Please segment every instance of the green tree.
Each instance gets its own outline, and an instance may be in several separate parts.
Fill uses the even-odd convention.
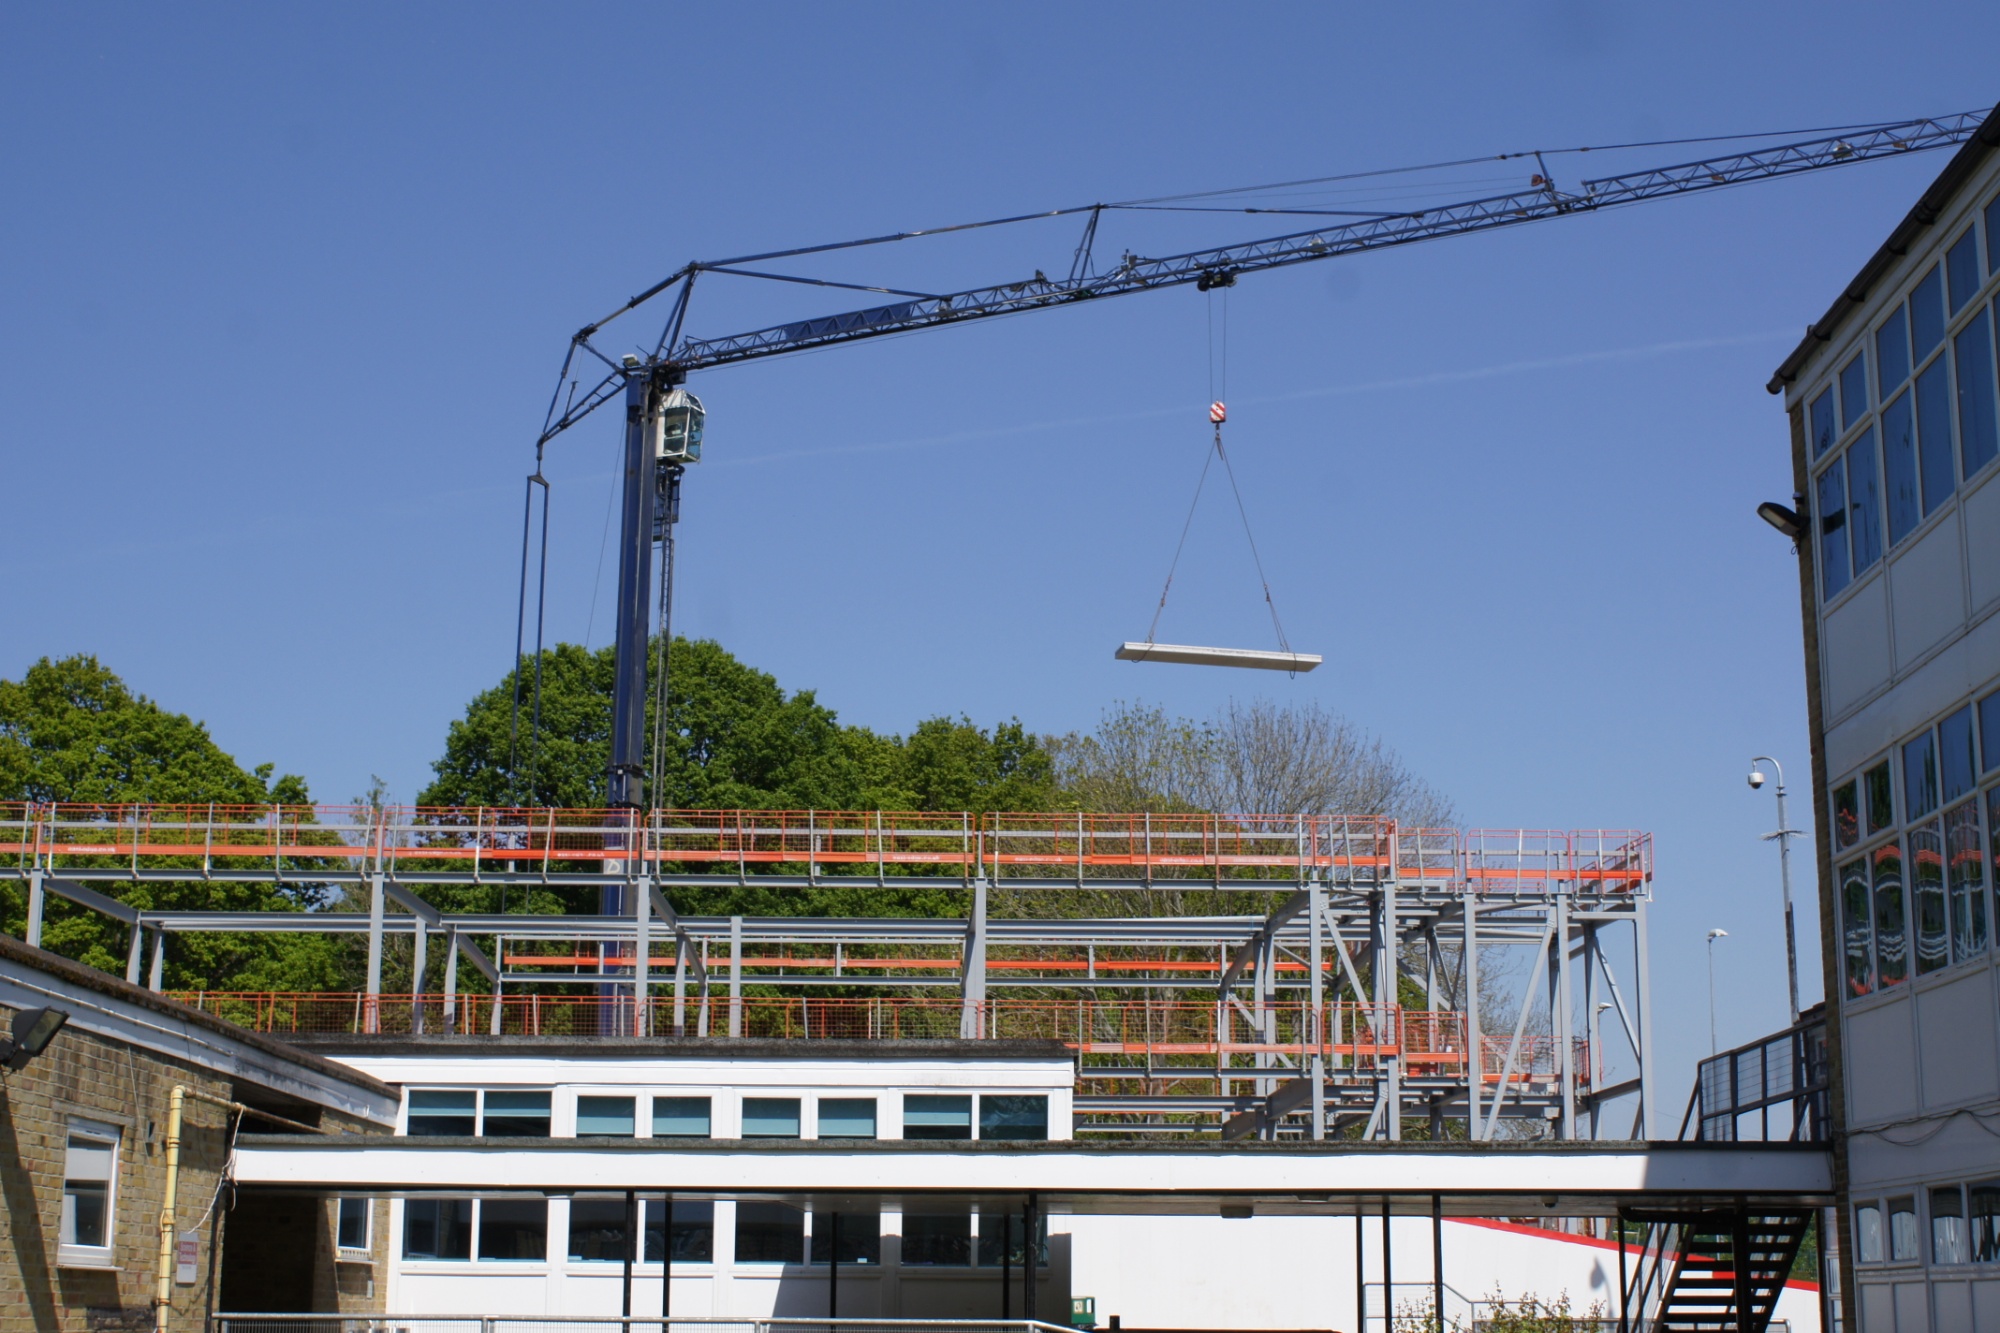
[[[92,655],[37,661],[18,681],[0,680],[0,802],[59,802],[106,806],[133,803],[248,806],[309,803],[306,782],[294,774],[275,776],[271,763],[247,771],[215,743],[204,725],[135,693]],[[325,935],[214,934],[172,937],[166,951],[165,983],[173,989],[307,989],[335,983],[347,967],[346,949]],[[325,906],[332,897],[324,885],[293,883],[151,882],[100,886],[124,902],[145,909],[303,911]],[[50,896],[44,913],[43,946],[107,971],[124,972],[128,931],[114,920]],[[0,919],[10,934],[25,934],[26,887],[19,881],[0,881]]]

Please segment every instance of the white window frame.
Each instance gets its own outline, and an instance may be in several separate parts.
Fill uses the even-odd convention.
[[[365,1196],[346,1195],[335,1197],[334,1231],[336,1262],[373,1262],[373,1221],[375,1210],[375,1199]],[[340,1244],[340,1216],[343,1209],[349,1202],[360,1205],[363,1227],[363,1241],[359,1247]]]
[[[58,1266],[66,1268],[114,1269],[119,1195],[118,1182],[123,1131],[119,1125],[80,1118],[70,1118],[67,1123],[64,1144],[62,1208],[59,1226]],[[81,1245],[67,1239],[73,1232],[74,1222],[68,1187],[68,1154],[70,1141],[79,1138],[108,1147],[110,1162],[105,1179],[104,1211],[105,1243],[101,1245]]]

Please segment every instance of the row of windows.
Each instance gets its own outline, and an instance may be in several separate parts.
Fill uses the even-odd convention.
[[[407,1134],[419,1136],[482,1136],[551,1137],[551,1092],[489,1089],[412,1089],[408,1095]],[[960,1140],[1042,1140],[1048,1137],[1048,1097],[1040,1094],[908,1094],[902,1097],[903,1139]],[[712,1138],[712,1098],[701,1096],[580,1095],[576,1098],[575,1133],[581,1137],[638,1138],[641,1125],[650,1125],[650,1138]],[[870,1097],[819,1097],[813,1100],[817,1139],[873,1139],[877,1137],[877,1099]],[[804,1098],[795,1097],[744,1097],[740,1102],[742,1138],[793,1139],[802,1138]]]
[[[1889,833],[1889,838],[1836,866],[1836,892],[1840,903],[1845,994],[1852,998],[1904,983],[1914,967],[1919,975],[1985,954],[1990,946],[1987,844],[1981,828],[1982,801],[1976,789],[1980,773],[2000,766],[2000,691],[1947,716],[1856,777],[1836,785],[1832,791],[1833,833],[1837,853]],[[1986,827],[1997,839],[1990,851],[2000,864],[2000,786],[1986,794]],[[1903,831],[1898,830],[1898,785]]]
[[[1824,390],[1814,397],[1807,410],[1812,456],[1821,461],[1842,440],[1847,444],[1820,470],[1814,483],[1822,598],[1829,601],[1904,539],[1953,494],[1959,479],[1969,479],[2000,455],[2000,409],[1996,409],[1996,326],[2000,326],[2000,304],[1972,306],[1983,284],[2000,266],[1993,239],[2000,224],[2000,197],[1985,209],[1988,256],[1983,272],[1979,260],[1979,226],[1975,220],[1953,243],[1942,262],[1931,267]]]
[[[1930,1263],[1937,1266],[2000,1263],[2000,1178],[1933,1187],[1926,1191],[1930,1221]],[[1921,1261],[1916,1193],[1858,1202],[1855,1206],[1855,1229],[1858,1263],[1909,1263]]]
[[[548,1204],[546,1199],[461,1198],[408,1200],[404,1208],[403,1258],[418,1261],[546,1262],[548,1258]],[[701,1201],[673,1201],[670,1227],[665,1199],[640,1200],[631,1213],[623,1196],[583,1196],[570,1200],[566,1252],[570,1263],[623,1262],[635,1211],[642,1236],[642,1262],[660,1263],[670,1244],[674,1263],[712,1263],[714,1251],[714,1204]],[[733,1233],[736,1263],[827,1264],[833,1255],[842,1266],[881,1264],[881,1217],[874,1213],[810,1214],[782,1203],[738,1202]],[[904,1215],[900,1261],[907,1266],[999,1267],[1023,1262],[1023,1234],[1019,1220],[998,1214]],[[1038,1235],[1037,1264],[1048,1264],[1045,1220]]]

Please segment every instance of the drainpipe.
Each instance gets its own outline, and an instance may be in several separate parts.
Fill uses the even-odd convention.
[[[178,1084],[171,1089],[166,1142],[166,1174],[160,1218],[154,1325],[155,1333],[166,1333],[172,1300],[176,1235],[175,1220],[184,1107],[187,1099],[192,1098],[245,1115],[251,1115],[304,1132],[325,1133],[320,1129]]]

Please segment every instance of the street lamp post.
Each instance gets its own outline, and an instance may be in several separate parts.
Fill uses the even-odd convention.
[[[1748,781],[1753,790],[1763,786],[1765,776],[1758,764],[1769,763],[1777,776],[1776,790],[1778,829],[1763,836],[1763,841],[1775,840],[1779,843],[1788,971],[1790,1017],[1793,1027],[1800,1021],[1800,1004],[1794,916],[1789,868],[1789,842],[1792,837],[1801,835],[1801,831],[1790,828],[1786,818],[1785,789],[1782,767],[1775,759],[1768,756],[1759,756],[1753,759]]]
[[[1714,975],[1714,946],[1717,940],[1728,936],[1728,932],[1720,927],[1709,930],[1707,937],[1709,1005],[1711,1024],[1711,1058],[1718,1053],[1716,1009]]]

